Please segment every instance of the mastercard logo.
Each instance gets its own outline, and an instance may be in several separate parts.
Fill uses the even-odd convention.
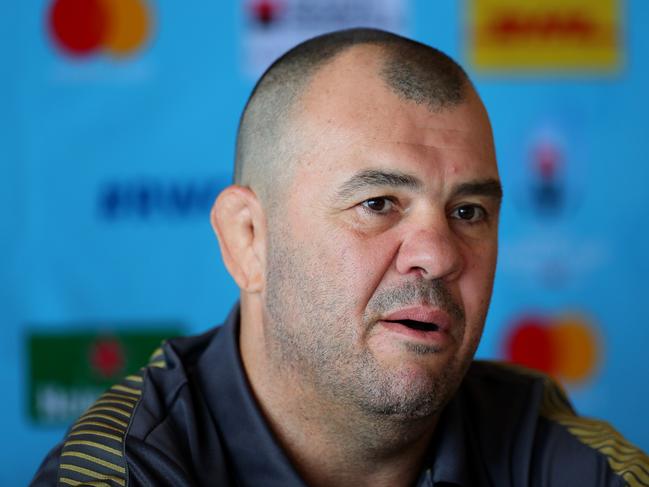
[[[151,30],[151,14],[143,0],[55,0],[51,6],[48,18],[50,35],[62,50],[73,56],[85,56],[101,52],[105,52],[115,57],[124,57],[132,54],[141,48],[149,37]]]
[[[545,372],[564,382],[573,383],[583,382],[592,376],[600,360],[601,352],[597,335],[591,324],[582,316],[575,314],[568,314],[557,317],[537,316],[528,315],[516,320],[505,338],[505,357],[508,361]]]

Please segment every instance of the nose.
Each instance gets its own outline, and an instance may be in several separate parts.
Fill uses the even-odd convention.
[[[419,273],[424,279],[442,279],[450,282],[457,278],[462,273],[464,262],[458,238],[449,226],[445,219],[432,225],[429,223],[425,226],[421,225],[407,231],[404,236],[396,258],[396,267],[398,272],[402,274]]]

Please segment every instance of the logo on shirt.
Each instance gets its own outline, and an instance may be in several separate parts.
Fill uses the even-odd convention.
[[[47,19],[51,38],[64,53],[76,57],[83,57],[103,52],[113,57],[120,58],[133,54],[143,46],[151,34],[151,11],[143,0],[54,0],[51,4]]]
[[[600,342],[596,331],[591,321],[582,314],[567,313],[556,316],[540,314],[526,314],[514,320],[504,340],[504,355],[508,361],[547,373],[565,383],[574,384],[581,383],[593,376],[601,357]]]

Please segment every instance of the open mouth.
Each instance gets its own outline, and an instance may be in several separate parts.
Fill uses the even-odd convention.
[[[426,322],[408,319],[401,320],[383,320],[390,323],[395,323],[400,324],[411,329],[421,331],[438,331],[440,327],[436,324],[431,322]]]

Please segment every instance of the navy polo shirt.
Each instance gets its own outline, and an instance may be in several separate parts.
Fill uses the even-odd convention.
[[[233,486],[296,487],[305,485],[271,432],[253,396],[241,362],[238,343],[239,313],[236,306],[224,325],[199,336],[169,340],[155,353],[149,365],[111,388],[72,426],[66,437],[45,459],[31,485],[36,486],[71,485],[134,486]],[[605,423],[577,417],[560,389],[545,375],[497,363],[474,361],[458,391],[442,412],[416,487],[449,486],[649,486],[649,459]]]

